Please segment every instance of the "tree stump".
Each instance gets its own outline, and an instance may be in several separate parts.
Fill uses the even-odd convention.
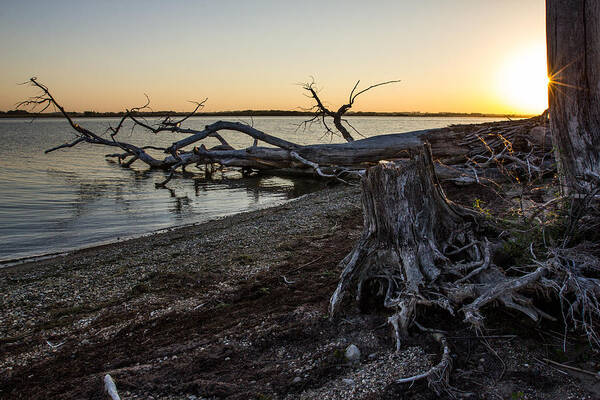
[[[493,303],[522,312],[535,321],[543,319],[557,320],[535,306],[531,300],[541,292],[553,293],[568,312],[563,318],[573,327],[583,327],[592,343],[600,343],[592,325],[600,316],[600,280],[587,277],[585,271],[600,270],[592,261],[595,257],[583,260],[575,254],[557,253],[546,260],[518,266],[518,272],[509,276],[499,267],[493,263],[492,246],[486,235],[492,237],[495,230],[485,218],[474,211],[450,202],[446,197],[436,177],[429,146],[427,144],[408,161],[385,162],[368,169],[362,181],[362,199],[364,222],[362,235],[352,250],[341,262],[342,271],[338,285],[330,301],[330,315],[335,316],[347,291],[355,291],[358,303],[363,297],[380,298],[385,308],[392,311],[388,321],[394,328],[397,351],[412,322],[420,330],[432,333],[443,349],[439,363],[427,372],[397,381],[403,383],[425,378],[437,393],[447,388],[451,360],[446,339],[439,330],[422,327],[417,321],[416,308],[437,307],[446,310],[451,317],[461,316],[463,321],[478,329],[483,327],[483,306]]]
[[[479,214],[451,202],[446,197],[436,178],[429,148],[427,145],[409,161],[382,163],[368,170],[362,182],[362,201],[364,217],[363,233],[354,248],[341,263],[343,270],[337,287],[330,301],[330,312],[332,316],[337,312],[343,297],[351,286],[355,287],[357,302],[364,294],[365,284],[376,285],[377,294],[383,297],[383,306],[395,312],[389,319],[395,330],[397,349],[401,338],[406,335],[417,306],[437,306],[454,315],[460,311],[465,321],[479,327],[484,321],[479,309],[490,302],[497,301],[508,307],[521,311],[534,320],[549,316],[533,306],[531,300],[517,292],[537,284],[545,271],[544,267],[534,268],[531,272],[515,278],[505,276],[504,272],[492,263],[491,244],[484,234],[484,220]]]
[[[405,334],[417,304],[436,304],[450,311],[451,307],[446,297],[438,296],[429,298],[422,289],[436,284],[438,280],[448,275],[457,275],[462,277],[465,270],[489,266],[489,249],[483,241],[477,239],[478,219],[475,214],[448,201],[436,178],[429,148],[425,148],[408,162],[386,162],[368,170],[362,184],[362,200],[364,215],[363,234],[351,253],[342,262],[344,268],[340,281],[330,303],[331,314],[335,313],[345,292],[354,281],[357,285],[357,301],[362,296],[364,283],[375,280],[379,285],[379,293],[384,294],[384,307],[398,310],[392,321],[398,334]]]
[[[330,315],[335,315],[346,292],[353,288],[360,303],[362,296],[381,297],[385,308],[393,312],[387,321],[393,326],[396,339],[396,349],[400,350],[401,338],[407,335],[409,327],[414,320],[417,307],[440,307],[453,316],[460,312],[466,322],[478,327],[484,324],[480,309],[495,300],[506,306],[523,312],[535,320],[544,317],[552,318],[533,306],[531,300],[518,292],[535,287],[546,271],[544,266],[518,277],[508,277],[492,263],[491,244],[484,235],[484,220],[479,214],[448,201],[436,177],[429,146],[425,146],[408,161],[384,162],[368,170],[362,182],[362,201],[364,217],[363,233],[354,248],[340,264],[343,268],[338,285],[330,301]],[[444,349],[438,364],[425,373],[398,381],[404,383],[425,378],[436,393],[446,388],[451,362],[446,338],[435,330],[424,328],[417,323],[418,328],[431,333]],[[365,286],[375,290],[365,291]]]

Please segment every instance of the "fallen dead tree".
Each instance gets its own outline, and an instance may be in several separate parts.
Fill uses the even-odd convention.
[[[105,137],[76,123],[52,95],[47,87],[32,78],[29,82],[42,93],[21,103],[21,106],[39,106],[45,109],[52,106],[61,112],[75,132],[75,139],[47,150],[47,152],[74,147],[82,142],[114,148],[118,151],[107,155],[118,160],[125,168],[136,162],[143,162],[150,167],[170,171],[169,177],[158,185],[165,185],[177,171],[191,165],[241,168],[245,172],[273,172],[313,173],[325,178],[344,179],[348,176],[363,174],[365,169],[382,160],[405,159],[429,142],[436,162],[436,170],[441,178],[463,183],[479,182],[483,179],[506,177],[506,171],[519,175],[533,175],[545,172],[548,167],[548,152],[551,147],[548,139],[545,116],[522,120],[474,125],[458,125],[446,128],[380,135],[356,141],[343,126],[343,114],[351,108],[357,96],[379,84],[357,92],[355,85],[348,103],[334,113],[324,107],[311,83],[305,87],[316,101],[315,117],[305,122],[306,124],[320,117],[326,127],[325,117],[333,117],[335,125],[346,139],[346,143],[332,144],[300,145],[261,131],[249,125],[237,122],[220,121],[207,126],[201,131],[183,127],[183,123],[202,107],[204,102],[197,103],[194,111],[179,120],[168,116],[152,125],[135,114],[149,105],[127,110],[116,126],[109,128],[109,136]],[[168,132],[189,135],[166,148],[151,146],[136,146],[121,140],[119,135],[128,120],[151,133]],[[233,131],[254,138],[253,146],[236,150],[219,134],[224,131]],[[210,137],[218,139],[221,145],[208,149],[201,141]],[[166,156],[161,158],[151,155],[149,150],[165,152]]]

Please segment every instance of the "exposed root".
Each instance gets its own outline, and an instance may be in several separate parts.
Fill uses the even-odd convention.
[[[335,313],[345,292],[354,281],[357,286],[357,301],[362,296],[365,282],[374,281],[378,283],[380,292],[385,293],[384,306],[397,311],[389,320],[394,328],[399,348],[400,337],[406,335],[417,305],[440,307],[453,314],[462,301],[456,301],[460,296],[473,297],[477,292],[457,294],[462,283],[469,286],[471,281],[479,283],[480,276],[492,266],[490,244],[485,238],[479,239],[483,222],[472,212],[447,201],[436,180],[430,154],[427,150],[416,156],[411,163],[396,164],[388,163],[369,170],[363,185],[363,204],[365,215],[363,235],[354,249],[342,263],[345,267],[339,283],[330,303],[330,312]],[[447,282],[452,282],[453,286],[447,290],[455,295],[449,296],[439,289]],[[435,290],[423,291],[430,286]]]
[[[595,328],[600,317],[600,279],[596,278],[600,275],[600,260],[598,256],[600,250],[597,244],[584,243],[573,248],[557,248],[549,250],[551,255],[545,262],[541,263],[548,271],[548,278],[542,280],[541,284],[545,287],[552,290],[560,300],[563,320],[574,329],[580,329],[585,332],[591,344],[600,348],[600,337]]]
[[[417,381],[423,379],[427,379],[429,387],[438,395],[447,390],[449,382],[449,378],[452,367],[452,361],[450,349],[446,337],[440,333],[433,333],[432,336],[443,347],[443,352],[439,363],[424,373],[405,378],[402,378],[396,381],[396,383],[403,384]]]
[[[595,324],[600,318],[600,248],[596,245],[581,245],[575,248],[557,247],[535,252],[532,245],[527,247],[532,256],[532,264],[519,266],[508,273],[493,262],[493,245],[487,237],[494,229],[482,217],[447,200],[437,181],[428,147],[422,152],[415,155],[410,162],[384,163],[368,170],[362,184],[363,188],[362,199],[364,214],[363,234],[353,249],[341,263],[343,270],[336,290],[330,301],[330,310],[332,315],[337,311],[346,292],[355,287],[357,301],[364,295],[376,295],[370,291],[374,286],[385,307],[393,312],[387,322],[393,327],[397,352],[412,323],[419,327],[415,320],[417,310],[432,307],[445,310],[451,315],[460,315],[464,321],[480,332],[484,326],[484,308],[492,303],[520,312],[534,321],[545,319],[555,321],[555,317],[540,309],[533,300],[552,295],[561,301],[565,327],[584,330],[593,345],[600,346],[600,337],[595,330]],[[405,383],[427,378],[430,386],[438,393],[447,388],[448,376],[451,366],[448,344],[443,334],[435,331],[434,335],[445,349],[439,365],[426,372],[397,382]],[[510,153],[507,141],[506,148],[499,154],[504,158]],[[589,219],[585,226],[596,226],[598,221]],[[544,209],[559,201],[542,203]],[[485,162],[497,162],[501,157],[496,157]],[[542,171],[529,165],[529,171]],[[528,163],[516,162],[523,167]]]

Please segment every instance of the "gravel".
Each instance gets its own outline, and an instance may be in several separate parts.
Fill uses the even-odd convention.
[[[292,255],[292,251],[286,251],[286,242],[291,238],[312,235],[326,235],[331,224],[323,224],[324,220],[333,221],[351,209],[360,209],[359,191],[357,187],[340,186],[305,195],[275,207],[234,215],[149,236],[77,251],[58,257],[0,269],[0,343],[31,340],[26,350],[15,356],[0,354],[0,370],[8,370],[29,364],[34,360],[44,358],[57,349],[45,341],[55,344],[67,341],[93,343],[100,338],[106,340],[127,325],[179,311],[200,308],[213,299],[215,294],[231,292],[236,284],[281,263]],[[164,296],[154,291],[146,294],[147,286],[164,277],[189,278],[192,285],[195,275],[208,272],[220,275],[212,288],[202,296],[164,301]],[[131,319],[104,326],[95,323],[115,309],[132,311]],[[149,304],[156,307],[146,314],[135,312],[139,309],[148,309]]]
[[[356,367],[338,379],[333,380],[318,388],[312,388],[301,393],[287,396],[285,400],[307,400],[311,399],[332,400],[340,399],[351,400],[365,399],[379,392],[384,388],[402,377],[411,376],[428,370],[432,365],[426,353],[419,347],[409,347],[399,352],[390,351],[379,355],[377,359]]]

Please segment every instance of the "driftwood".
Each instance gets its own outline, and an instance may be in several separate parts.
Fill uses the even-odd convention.
[[[109,397],[113,400],[120,400],[120,397],[113,379],[112,378],[109,374],[106,374],[103,379],[104,383],[104,387],[105,391]]]
[[[135,162],[142,162],[153,168],[170,170],[169,177],[159,185],[165,185],[178,169],[182,169],[189,165],[212,165],[241,168],[245,174],[253,171],[271,173],[283,172],[313,173],[326,178],[344,179],[349,176],[361,176],[367,168],[382,160],[406,159],[426,143],[430,144],[439,177],[464,184],[505,177],[513,173],[530,176],[546,171],[548,159],[545,155],[552,146],[547,139],[546,116],[523,120],[474,125],[459,125],[446,128],[380,135],[355,141],[344,127],[342,116],[353,104],[357,96],[372,88],[392,82],[385,82],[357,92],[355,86],[350,96],[349,103],[332,112],[325,108],[312,85],[305,87],[317,103],[314,117],[330,117],[348,142],[336,144],[299,145],[238,122],[220,121],[207,126],[202,131],[182,127],[183,123],[203,106],[204,102],[198,103],[192,113],[177,120],[168,116],[153,126],[137,116],[138,111],[144,109],[147,105],[127,111],[116,126],[109,128],[110,138],[104,137],[74,122],[64,109],[51,94],[47,87],[32,78],[29,82],[42,93],[24,102],[21,106],[54,106],[62,113],[76,133],[76,137],[73,141],[59,145],[46,151],[50,152],[65,148],[70,148],[84,142],[116,148],[118,152],[106,155],[118,159],[122,166],[128,167]],[[189,135],[166,148],[152,146],[136,146],[119,139],[119,134],[127,120],[152,133],[167,132]],[[235,149],[220,135],[221,131],[234,131],[254,139],[254,145],[243,149]],[[209,149],[200,142],[209,137],[217,138],[222,144]],[[151,155],[147,150],[160,150],[168,155],[161,159]]]
[[[315,103],[312,107],[307,110],[313,112],[314,116],[303,123],[305,126],[316,121],[321,122],[326,131],[332,135],[337,134],[328,125],[327,118],[331,118],[336,129],[347,142],[351,142],[355,140],[348,128],[358,132],[344,117],[345,113],[351,109],[357,97],[374,88],[399,82],[399,80],[395,80],[379,83],[357,91],[360,81],[357,81],[350,93],[348,102],[339,107],[337,111],[333,111],[327,108],[319,97],[315,82],[313,81],[302,86],[308,94],[307,96],[313,99]]]

